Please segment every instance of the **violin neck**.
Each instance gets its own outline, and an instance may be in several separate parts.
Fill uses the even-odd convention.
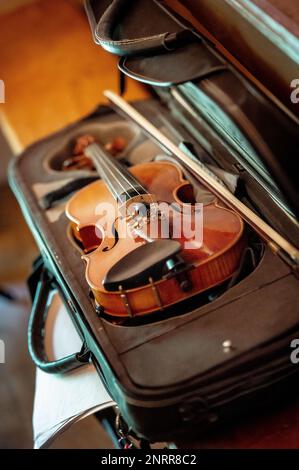
[[[138,181],[126,168],[126,167],[114,158],[97,143],[91,143],[85,150],[85,155],[90,158],[93,162],[97,172],[107,185],[108,188],[115,199],[122,204],[127,201],[140,195],[147,194],[147,192]]]

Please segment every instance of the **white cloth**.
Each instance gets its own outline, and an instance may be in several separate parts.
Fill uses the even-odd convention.
[[[85,417],[97,411],[115,405],[103,385],[93,365],[87,365],[70,373],[58,375],[48,374],[38,369],[36,376],[36,387],[33,414],[34,448],[38,449],[48,447],[52,441],[72,424]],[[82,341],[77,333],[67,312],[57,293],[55,293],[49,301],[49,312],[47,324],[46,345],[47,354],[51,358],[59,358],[80,350],[82,345]]]

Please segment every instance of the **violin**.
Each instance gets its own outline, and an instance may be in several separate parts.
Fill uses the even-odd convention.
[[[92,161],[101,178],[77,192],[69,201],[66,208],[66,214],[70,221],[74,237],[84,246],[84,253],[82,257],[86,264],[86,279],[97,303],[105,314],[115,317],[133,317],[161,311],[225,282],[231,278],[238,268],[245,245],[244,222],[236,212],[220,205],[215,201],[204,206],[196,204],[191,184],[184,178],[181,168],[174,163],[165,161],[143,163],[127,168],[91,138],[84,149],[84,155]],[[192,230],[184,231],[186,225],[190,226]]]

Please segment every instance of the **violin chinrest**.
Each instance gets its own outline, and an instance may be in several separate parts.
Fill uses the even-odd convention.
[[[103,281],[104,288],[108,291],[117,291],[121,288],[125,290],[135,288],[148,283],[150,277],[154,280],[159,280],[162,278],[166,263],[178,255],[182,248],[181,244],[177,241],[166,239],[160,239],[143,245],[129,253],[118,261],[108,272]]]

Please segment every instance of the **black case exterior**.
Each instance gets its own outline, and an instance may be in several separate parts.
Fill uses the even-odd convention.
[[[212,44],[194,29],[192,25],[169,9],[160,0],[104,0],[86,0],[86,8],[94,39],[97,44],[114,54],[121,56],[119,67],[123,73],[135,79],[153,86],[168,89],[176,86],[179,93],[190,96],[186,103],[192,104],[198,100],[198,107],[196,111],[212,128],[237,156],[239,164],[249,173],[251,168],[247,161],[259,159],[270,173],[278,188],[267,184],[267,178],[261,177],[262,171],[256,171],[254,177],[260,180],[262,185],[278,199],[283,197],[298,218],[299,212],[297,157],[299,142],[299,130],[298,119],[285,108],[278,106],[279,101],[269,94],[267,96],[251,82],[239,73],[216,49]],[[295,57],[299,42],[297,38],[290,35],[284,38],[285,60],[289,54]],[[240,5],[239,15],[247,26],[253,21],[244,5]],[[192,80],[198,89],[196,95],[188,93]],[[270,19],[264,11],[264,30],[268,31]],[[282,55],[280,41],[278,46],[272,45],[278,58]],[[222,6],[215,8],[215,18],[218,10],[228,8],[225,1]],[[193,4],[195,11],[197,1],[183,2],[181,3]],[[256,18],[256,28],[260,27],[261,19]],[[284,221],[279,230],[282,232],[288,221]],[[253,2],[246,2],[250,8],[254,8]],[[230,42],[239,42],[237,36]],[[148,22],[139,20],[148,17]],[[244,135],[239,139],[239,130]],[[281,29],[278,23],[274,28]],[[294,62],[291,70],[296,69]],[[188,120],[192,118],[189,112]]]
[[[119,408],[126,422],[137,434],[151,441],[172,440],[179,435],[196,433],[245,411],[251,405],[267,402],[277,389],[280,393],[292,382],[297,380],[299,369],[290,362],[290,341],[299,334],[298,301],[298,281],[288,267],[267,248],[257,269],[241,282],[227,291],[216,300],[202,306],[177,307],[176,315],[157,322],[133,326],[116,326],[98,314],[90,298],[84,274],[84,266],[77,248],[72,245],[68,233],[68,222],[63,210],[58,219],[50,218],[52,212],[42,209],[36,190],[37,185],[51,186],[65,180],[65,173],[54,171],[45,162],[53,162],[67,154],[70,144],[78,136],[104,124],[108,127],[120,122],[120,118],[106,108],[99,108],[95,113],[31,146],[12,163],[10,170],[10,182],[40,248],[45,265],[58,284],[75,325],[80,333],[102,379]],[[156,99],[149,103],[136,103],[137,108],[156,124],[160,113],[172,118]],[[227,350],[222,344],[229,340],[233,346]],[[82,175],[72,173],[69,178],[77,178]],[[138,143],[143,142],[144,137],[140,136]],[[174,126],[179,124],[172,120]]]

